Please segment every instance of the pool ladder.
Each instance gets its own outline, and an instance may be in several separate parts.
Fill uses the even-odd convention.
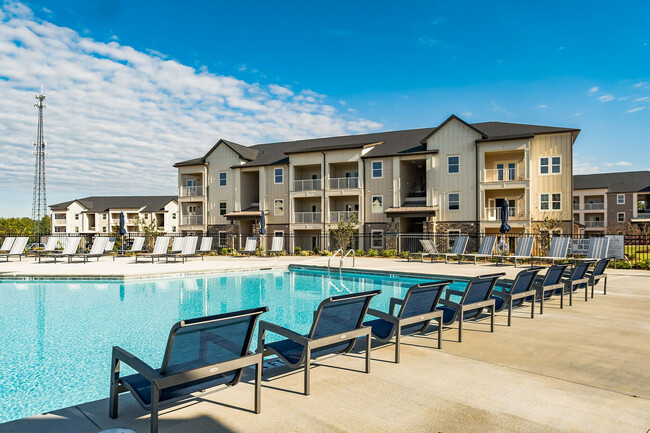
[[[328,271],[331,267],[331,260],[340,253],[341,257],[339,263],[339,270],[343,269],[342,268],[342,265],[345,259],[352,252],[353,262],[352,266],[355,267],[355,250],[353,249],[349,249],[344,255],[342,249],[337,249],[334,253],[328,260]]]

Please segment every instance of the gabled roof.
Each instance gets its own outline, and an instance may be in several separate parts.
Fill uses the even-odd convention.
[[[287,165],[289,161],[289,154],[306,152],[345,149],[360,147],[372,143],[379,143],[364,155],[365,158],[383,157],[436,151],[426,149],[426,140],[454,118],[478,133],[481,137],[477,142],[485,140],[492,140],[529,137],[540,134],[571,132],[578,133],[579,129],[498,122],[468,123],[453,114],[439,126],[435,127],[352,135],[258,144],[247,147],[221,139],[204,157],[176,163],[175,167],[190,165],[204,164],[208,155],[221,143],[225,143],[243,159],[247,162],[234,168],[276,165]]]
[[[574,186],[574,190],[586,189],[607,188],[609,193],[640,192],[650,192],[650,171],[632,171],[628,172],[602,173],[583,175],[574,175],[573,180]]]
[[[103,212],[112,209],[139,209],[143,208],[143,212],[155,212],[162,211],[166,205],[172,201],[177,201],[177,196],[91,196],[88,197],[66,202],[55,204],[50,206],[51,210],[66,210],[74,201],[78,202],[87,209],[88,212]]]

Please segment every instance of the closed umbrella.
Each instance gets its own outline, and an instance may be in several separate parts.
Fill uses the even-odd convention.
[[[504,198],[501,205],[500,214],[501,222],[500,231],[501,235],[505,235],[511,228],[507,223],[509,216],[509,210],[508,201]],[[502,249],[507,249],[507,245],[503,236],[501,236],[500,247]]]
[[[123,238],[126,233],[127,235],[127,231],[125,225],[126,225],[124,212],[120,212],[120,225],[118,234],[121,236],[121,243],[122,255],[124,252],[124,240]]]
[[[264,236],[267,233],[265,219],[265,215],[263,210],[261,210],[260,223],[260,227],[259,231],[260,235]],[[262,243],[261,241],[260,245],[264,245],[263,241]]]

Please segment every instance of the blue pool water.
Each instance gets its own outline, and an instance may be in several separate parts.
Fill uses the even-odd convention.
[[[378,276],[369,274],[339,274],[308,270],[293,270],[225,274],[194,278],[170,279],[136,282],[68,281],[0,282],[0,423],[107,397],[112,345],[121,346],[157,368],[160,364],[170,327],[180,320],[268,305],[269,309],[261,318],[303,333],[308,332],[315,308],[326,297],[381,288],[382,293],[373,299],[371,307],[386,310],[391,297],[402,297],[410,285],[435,279]],[[454,289],[464,290],[465,282],[455,282]]]

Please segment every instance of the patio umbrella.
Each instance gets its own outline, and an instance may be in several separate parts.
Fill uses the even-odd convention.
[[[263,210],[261,210],[260,223],[260,227],[259,231],[260,235],[264,236],[267,233],[265,219],[265,215]],[[263,245],[262,241],[261,243],[260,241],[260,245]]]
[[[124,235],[128,233],[125,227],[125,217],[124,212],[120,212],[120,225],[118,233],[121,237],[121,243],[122,255],[124,251],[124,246],[123,239]]]
[[[509,215],[509,210],[508,203],[507,199],[504,198],[501,205],[500,214],[501,221],[500,232],[502,236],[499,244],[501,249],[506,249],[507,247],[504,236],[511,228],[507,223]]]

